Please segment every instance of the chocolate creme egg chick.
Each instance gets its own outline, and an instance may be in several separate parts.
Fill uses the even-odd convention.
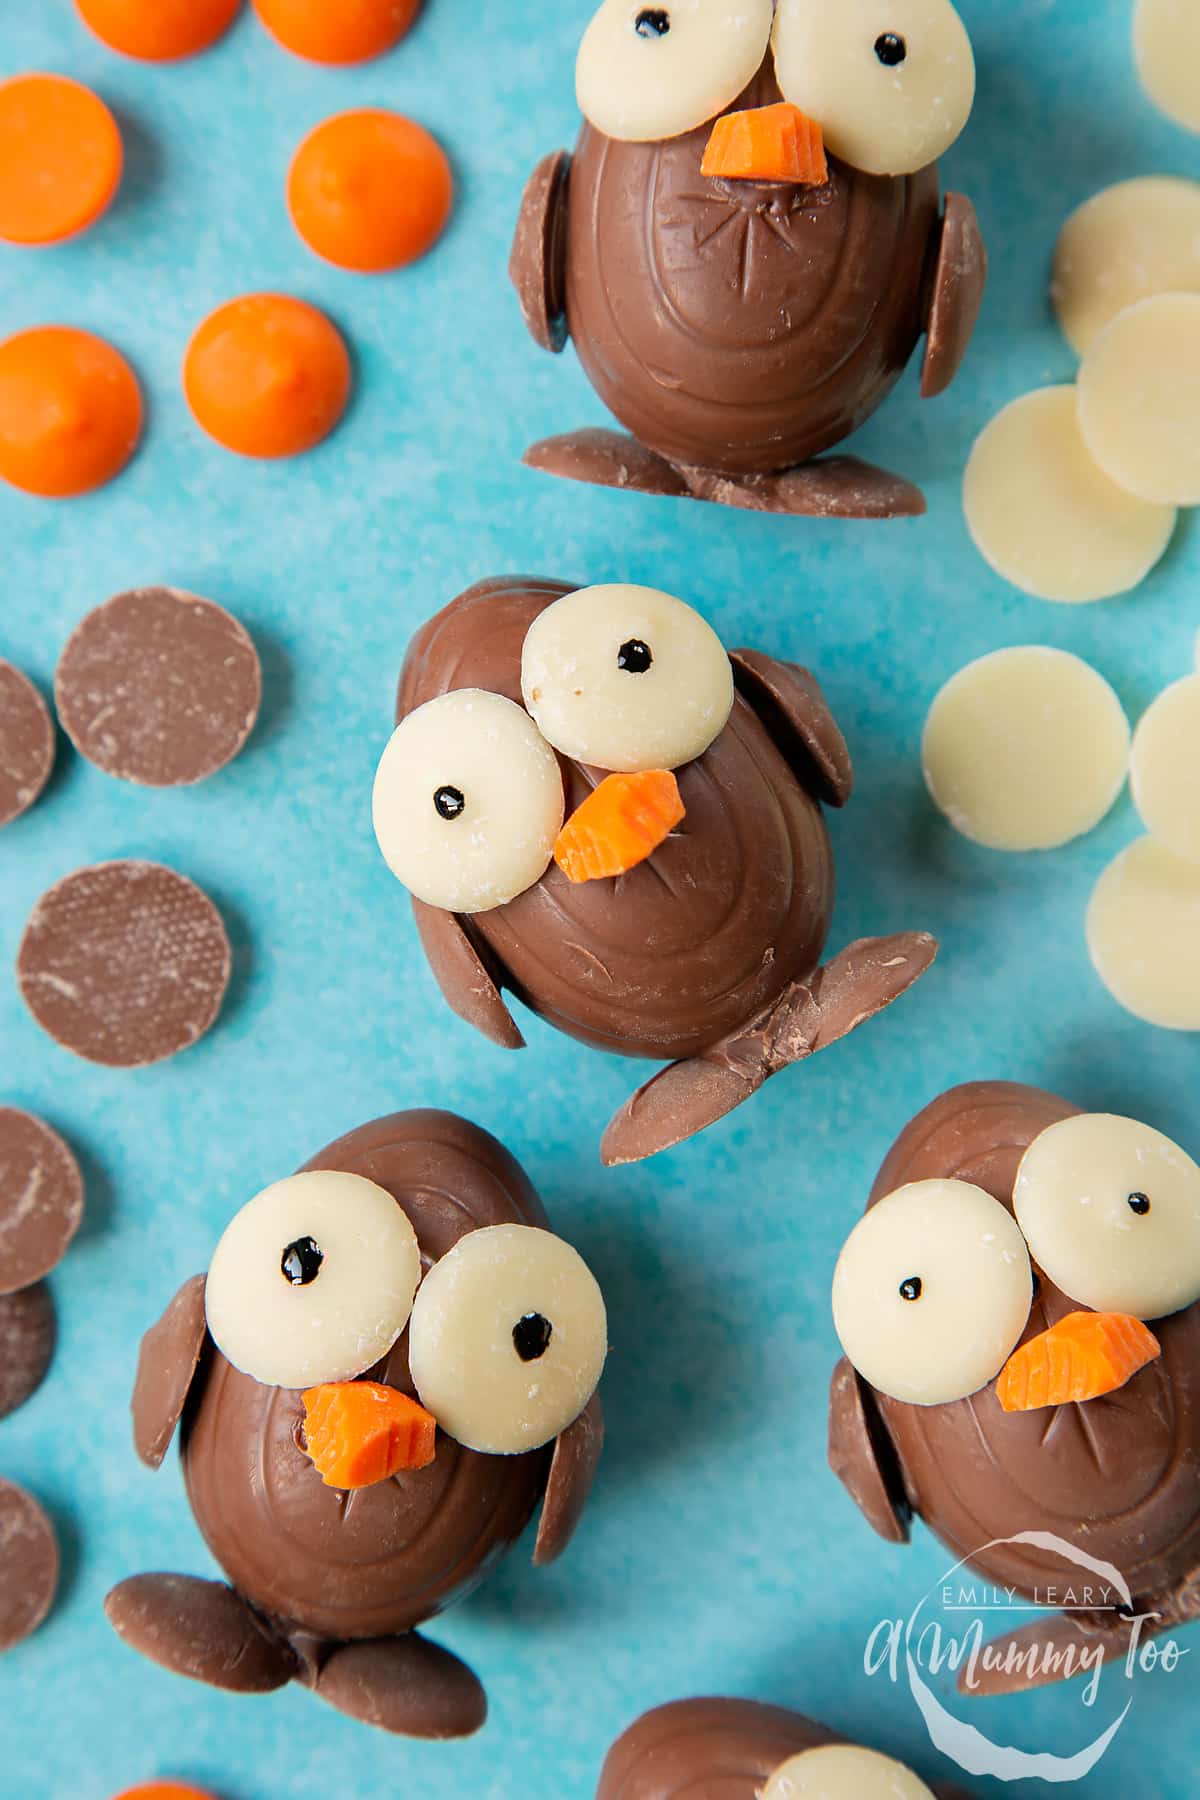
[[[934,1102],[907,1127],[883,1164],[866,1213],[843,1249],[834,1282],[834,1319],[846,1354],[832,1380],[830,1463],[877,1532],[893,1542],[906,1541],[912,1514],[990,1581],[1032,1599],[1052,1588],[1077,1590],[1088,1576],[1054,1544],[1062,1540],[1121,1573],[1136,1614],[1158,1615],[1143,1634],[1168,1630],[1200,1615],[1200,1170],[1172,1140],[1137,1121],[1083,1111],[1049,1093],[1001,1081],[957,1087]],[[1087,1645],[1119,1657],[1130,1649],[1131,1624],[1113,1604],[1042,1618],[996,1643],[971,1692],[997,1693],[1066,1677]],[[1055,1671],[1042,1659],[1035,1675],[1019,1653],[1035,1644],[1062,1653]]]
[[[603,1298],[581,1257],[550,1230],[540,1201],[520,1167],[495,1139],[451,1114],[425,1111],[395,1114],[354,1131],[247,1204],[228,1227],[207,1274],[187,1283],[143,1342],[133,1402],[135,1444],[144,1462],[157,1468],[179,1423],[184,1481],[197,1522],[228,1583],[164,1574],[137,1575],[112,1590],[105,1608],[124,1641],[172,1671],[236,1692],[267,1692],[295,1679],[347,1714],[395,1733],[432,1738],[462,1737],[482,1725],[487,1703],[474,1673],[414,1629],[471,1590],[515,1541],[541,1503],[534,1562],[547,1564],[564,1550],[583,1511],[601,1450],[603,1426],[596,1390],[608,1346]]]
[[[708,624],[687,604],[659,590],[619,585],[574,591],[555,581],[516,577],[484,582],[453,601],[415,636],[399,683],[398,726],[379,766],[374,795],[375,829],[386,861],[411,892],[423,947],[450,1007],[504,1048],[524,1043],[501,993],[506,988],[557,1028],[597,1048],[671,1062],[616,1114],[601,1146],[606,1164],[632,1162],[678,1143],[731,1111],[779,1070],[834,1042],[890,1004],[929,967],[937,947],[924,932],[860,941],[821,965],[833,905],[834,865],[821,804],[844,805],[853,783],[848,751],[816,681],[806,670],[744,649],[728,654]]]
[[[602,1771],[595,1800],[805,1800],[934,1800],[959,1800],[958,1791],[948,1787],[930,1788],[903,1765],[875,1751],[852,1744],[810,1719],[782,1708],[739,1699],[699,1698],[665,1704],[644,1714],[612,1745]]]
[[[596,392],[630,435],[592,428],[535,444],[525,460],[546,472],[608,485],[783,513],[882,518],[922,513],[925,501],[913,484],[849,456],[821,457],[847,439],[884,401],[925,335],[922,394],[934,397],[951,383],[965,355],[982,301],[988,261],[971,201],[951,192],[942,210],[937,162],[966,126],[975,93],[974,57],[964,24],[948,0],[675,0],[662,6],[605,0],[583,36],[576,87],[585,122],[573,157],[559,151],[541,163],[526,188],[509,267],[530,331],[542,348],[560,351],[569,337]]]

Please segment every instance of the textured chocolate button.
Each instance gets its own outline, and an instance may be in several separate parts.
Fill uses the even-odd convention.
[[[83,1180],[74,1156],[58,1134],[35,1116],[14,1108],[0,1107],[0,1295],[9,1294],[40,1280],[59,1264],[82,1219],[84,1200]]]
[[[66,644],[56,672],[55,695],[62,724],[81,754],[109,775],[154,788],[193,784],[218,771],[241,750],[256,722],[261,698],[261,669],[253,641],[234,617],[211,601],[167,587],[150,587],[119,593],[85,617]]]
[[[10,1649],[37,1630],[48,1614],[58,1586],[59,1554],[54,1531],[43,1509],[26,1491],[0,1478],[0,1653]]]
[[[55,735],[50,714],[40,694],[24,674],[8,662],[0,661],[0,827],[6,825],[28,809],[38,797],[48,781],[54,763]]]
[[[42,1281],[14,1293],[0,1296],[0,1420],[16,1410],[37,1391],[45,1377],[53,1356],[56,1338],[56,1315],[50,1290]]]
[[[21,993],[38,1023],[60,1044],[85,1059],[113,1067],[138,1068],[164,1059],[194,1044],[216,1020],[228,983],[232,961],[228,936],[215,906],[194,883],[166,867],[141,861],[119,861],[88,867],[64,878],[40,899],[26,928],[17,959]]]

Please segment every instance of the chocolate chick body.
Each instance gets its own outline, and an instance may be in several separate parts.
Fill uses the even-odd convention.
[[[1141,1627],[1142,1639],[1200,1617],[1200,1303],[1153,1323],[1162,1354],[1115,1391],[1083,1402],[1012,1413],[1001,1408],[995,1381],[965,1399],[931,1406],[909,1405],[871,1387],[843,1357],[833,1376],[830,1425],[830,1463],[875,1530],[891,1542],[907,1542],[913,1515],[990,1582],[1045,1604],[1048,1590],[1077,1592],[1090,1581],[1082,1566],[1037,1543],[1005,1541],[1020,1533],[1052,1534],[1120,1571],[1133,1597],[1135,1614],[1156,1615]],[[1044,1091],[1005,1082],[977,1082],[943,1094],[907,1126],[882,1166],[869,1205],[913,1182],[947,1177],[980,1186],[1011,1211],[1017,1170],[1025,1151],[1044,1130],[1082,1110]],[[1105,1605],[1035,1621],[993,1646],[1031,1647],[1125,1654],[1131,1635],[1128,1621]],[[1024,1344],[1080,1309],[1039,1270]],[[976,1692],[997,1693],[1050,1681],[1079,1670],[1078,1661],[1031,1678],[1014,1654],[1011,1672],[980,1670]]]
[[[814,461],[849,437],[884,402],[926,336],[921,393],[933,398],[950,385],[966,353],[982,300],[988,262],[971,201],[952,192],[942,213],[936,165],[905,176],[869,175],[830,154],[827,180],[818,186],[705,176],[700,168],[713,126],[660,142],[618,142],[585,121],[573,158],[562,151],[541,163],[527,186],[510,268],[531,333],[542,347],[558,352],[570,338],[597,394],[632,436],[593,428],[536,443],[525,461],[552,474],[664,495],[687,496],[757,510],[830,516],[888,518],[925,512],[924,498],[911,483],[846,455]],[[724,114],[746,113],[781,101],[770,60]]]
[[[772,1775],[791,1758],[804,1752],[849,1742],[816,1721],[783,1708],[745,1700],[706,1697],[668,1703],[644,1714],[622,1734],[607,1754],[595,1800],[759,1800]],[[959,1789],[943,1786],[934,1789],[940,1800],[962,1800]]]
[[[620,877],[572,884],[553,862],[538,883],[502,907],[462,917],[413,901],[422,941],[443,992],[455,1011],[505,1048],[524,1043],[501,995],[505,987],[553,1025],[590,1045],[636,1057],[675,1060],[631,1099],[608,1128],[601,1152],[607,1164],[637,1160],[679,1142],[734,1109],[776,1072],[835,1041],[894,1001],[929,967],[937,947],[924,932],[861,941],[820,967],[833,907],[835,870],[821,802],[840,807],[850,796],[852,777],[848,752],[816,682],[805,670],[749,651],[732,653],[737,692],[728,723],[703,754],[676,772],[686,818],[648,860]],[[533,619],[571,589],[563,583],[515,576],[482,583],[454,601],[416,635],[401,676],[397,717],[453,689],[483,688],[521,704],[521,647]],[[568,817],[600,781],[602,773],[560,756]]]
[[[515,1542],[541,1502],[534,1561],[547,1564],[564,1550],[583,1510],[603,1441],[598,1398],[551,1446],[512,1456],[476,1454],[439,1430],[434,1462],[349,1493],[326,1485],[304,1449],[302,1393],[258,1382],[229,1363],[207,1335],[203,1276],[187,1283],[143,1345],[134,1400],[135,1443],[143,1462],[158,1467],[179,1421],[185,1486],[198,1524],[229,1585],[162,1573],[122,1581],[105,1602],[111,1624],[132,1647],[176,1672],[236,1692],[267,1692],[297,1680],[349,1715],[396,1733],[435,1738],[462,1736],[480,1727],[487,1711],[483,1689],[468,1667],[413,1629],[474,1589]],[[305,1167],[359,1175],[391,1193],[414,1226],[426,1270],[472,1230],[508,1223],[549,1229],[541,1202],[518,1164],[495,1139],[452,1114],[424,1111],[385,1117],[336,1141]],[[412,1396],[407,1327],[386,1356],[361,1377]]]

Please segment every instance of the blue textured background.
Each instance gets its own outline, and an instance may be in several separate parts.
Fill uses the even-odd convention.
[[[200,790],[153,795],[110,781],[64,749],[49,795],[0,840],[0,962],[7,971],[39,892],[77,864],[126,854],[161,858],[196,877],[221,903],[237,944],[235,983],[221,1024],[196,1051],[145,1074],[106,1073],[77,1062],[38,1033],[6,975],[0,986],[0,1096],[52,1118],[84,1157],[90,1203],[82,1236],[54,1281],[63,1332],[53,1375],[31,1406],[0,1427],[0,1471],[31,1486],[53,1510],[67,1554],[61,1599],[46,1629],[0,1663],[0,1794],[94,1800],[160,1773],[203,1781],[224,1800],[361,1800],[378,1793],[588,1800],[606,1744],[644,1705],[708,1689],[798,1705],[944,1776],[906,1694],[863,1679],[862,1642],[883,1611],[906,1612],[947,1560],[922,1529],[908,1552],[878,1543],[824,1467],[829,1271],[884,1149],[912,1112],[947,1084],[982,1075],[1021,1077],[1148,1118],[1196,1150],[1200,1040],[1156,1033],[1121,1014],[1089,971],[1081,924],[1092,880],[1137,828],[1129,803],[1071,852],[1009,860],[974,851],[943,828],[924,797],[915,757],[924,710],[941,681],[967,659],[1003,644],[1039,641],[1081,651],[1113,679],[1134,714],[1188,666],[1200,615],[1195,530],[1186,524],[1161,571],[1127,601],[1061,611],[1010,592],[971,551],[957,488],[971,438],[1003,401],[1074,370],[1044,300],[1050,247],[1066,211],[1109,180],[1155,170],[1200,173],[1200,145],[1155,115],[1133,78],[1127,0],[966,0],[982,76],[976,117],[944,172],[978,202],[995,268],[984,320],[965,373],[943,401],[920,404],[914,373],[860,440],[865,452],[924,483],[930,518],[881,528],[785,522],[556,484],[518,466],[526,441],[604,416],[572,360],[543,357],[525,336],[503,270],[521,183],[537,157],[575,137],[572,58],[591,0],[545,8],[517,0],[431,0],[415,33],[388,59],[352,72],[323,71],[285,56],[247,14],[217,50],[179,68],[145,68],[110,55],[84,31],[67,0],[0,0],[0,71],[60,69],[96,86],[122,118],[129,171],[115,210],[82,241],[36,254],[0,248],[0,331],[63,320],[106,333],[133,358],[150,400],[145,448],[116,486],[63,507],[0,492],[0,650],[47,686],[72,625],[113,590],[162,580],[212,595],[244,619],[265,655],[266,715],[243,758]],[[134,1462],[125,1412],[137,1338],[244,1199],[344,1130],[387,1109],[426,1102],[461,1108],[505,1137],[605,1281],[615,1342],[605,1386],[611,1443],[591,1513],[568,1560],[535,1574],[523,1545],[488,1588],[434,1629],[486,1679],[493,1715],[483,1736],[461,1747],[415,1747],[353,1727],[297,1689],[263,1701],[230,1699],[166,1676],[118,1646],[100,1611],[109,1584],[147,1566],[209,1571],[172,1465],[155,1479]],[[443,1009],[369,828],[368,792],[408,634],[475,577],[517,568],[586,581],[647,580],[695,599],[725,636],[810,662],[821,673],[859,762],[860,798],[832,824],[843,885],[834,941],[910,925],[934,928],[946,944],[936,972],[887,1018],[770,1090],[700,1142],[639,1168],[605,1175],[595,1156],[602,1125],[645,1070],[588,1052],[535,1024],[520,1060],[487,1046]],[[226,456],[191,426],[178,385],[179,358],[194,323],[225,297],[262,286],[290,289],[328,308],[355,347],[358,398],[337,437],[302,463],[259,467]],[[294,238],[281,200],[286,163],[304,131],[334,109],[375,102],[413,113],[440,134],[458,168],[459,211],[438,253],[404,274],[366,281],[321,266]],[[1130,1720],[1084,1792],[1099,1797],[1194,1795],[1200,1735],[1195,1654],[1172,1676],[1142,1680]],[[987,1725],[1033,1748],[1091,1736],[1075,1689],[989,1706]]]

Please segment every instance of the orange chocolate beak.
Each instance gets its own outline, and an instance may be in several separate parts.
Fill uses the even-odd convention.
[[[779,103],[720,116],[714,124],[702,159],[701,172],[703,176],[814,186],[824,185],[828,179],[828,165],[821,126],[789,102]]]
[[[327,1486],[343,1490],[360,1489],[385,1480],[402,1471],[422,1469],[433,1462],[435,1455],[436,1419],[412,1398],[392,1388],[373,1382],[352,1381],[320,1385],[304,1392],[306,1452]]]
[[[651,856],[685,815],[675,775],[668,771],[647,771],[608,775],[567,820],[555,843],[554,859],[569,881],[576,883],[624,874]]]
[[[1083,1403],[1122,1388],[1137,1372],[1161,1355],[1160,1343],[1142,1322],[1126,1314],[1074,1312],[1015,1350],[997,1381],[997,1392],[1003,1410],[1012,1413],[1071,1403]]]

